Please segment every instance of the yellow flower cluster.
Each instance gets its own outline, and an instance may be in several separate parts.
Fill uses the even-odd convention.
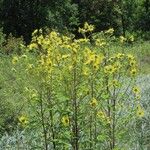
[[[93,70],[98,70],[100,66],[103,61],[104,57],[102,54],[97,54],[93,51],[87,48],[86,47],[85,54],[85,65],[93,65],[91,66],[95,69]]]

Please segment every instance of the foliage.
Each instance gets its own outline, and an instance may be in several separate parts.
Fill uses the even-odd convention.
[[[26,42],[29,43],[31,39],[31,34],[33,30],[47,27],[53,29],[57,29],[59,32],[70,31],[74,33],[78,36],[77,29],[78,25],[82,25],[86,21],[95,25],[96,27],[95,32],[99,32],[107,29],[111,27],[115,29],[115,35],[121,35],[125,36],[127,32],[140,32],[145,36],[140,36],[143,38],[149,39],[149,25],[150,20],[149,16],[150,12],[150,7],[149,0],[122,0],[118,1],[110,0],[54,0],[49,1],[47,0],[43,1],[39,0],[30,1],[26,0],[0,0],[0,9],[1,25],[4,29],[4,32],[8,35],[11,33],[17,37],[23,36]]]
[[[13,37],[11,33],[7,38],[7,40],[5,40],[5,42],[3,44],[2,50],[1,51],[6,54],[10,54],[15,53],[13,54],[17,53],[15,54],[21,54],[22,53],[21,49],[21,45],[25,44],[24,43],[23,38],[22,37],[18,38]]]
[[[0,28],[0,51],[1,51],[3,44],[5,41],[5,36],[6,36],[3,32],[2,28]]]

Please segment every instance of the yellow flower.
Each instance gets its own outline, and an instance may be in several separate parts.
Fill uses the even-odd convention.
[[[35,43],[31,43],[28,47],[29,47],[29,50],[37,49],[38,47],[39,46]]]
[[[89,50],[87,54],[86,53],[87,61],[84,63],[87,65],[94,62],[95,60],[95,54]]]
[[[127,40],[125,37],[121,36],[120,37],[120,42],[123,43]]]
[[[69,117],[67,116],[63,116],[61,120],[61,121],[64,126],[68,126],[70,121],[69,122]]]
[[[136,65],[136,61],[134,60],[132,60],[128,63],[130,63],[130,66],[135,66]]]
[[[127,54],[127,58],[130,60],[134,60],[135,59],[133,55],[129,54]]]
[[[98,104],[97,100],[94,98],[93,98],[90,103],[90,104],[92,107],[96,107]]]
[[[102,118],[104,119],[106,114],[102,111],[98,111],[97,113],[97,117]]]
[[[83,75],[87,76],[87,74],[88,76],[90,72],[89,68],[85,67],[83,69]]]
[[[137,71],[134,67],[130,72],[131,76],[135,76],[137,72]]]
[[[144,111],[141,107],[140,104],[137,108],[137,109],[136,113],[139,118],[142,118],[144,115]]]
[[[23,116],[22,116],[18,118],[20,123],[23,125],[25,125],[29,122],[28,121],[27,117]]]
[[[105,112],[101,111],[98,111],[97,113],[97,117],[101,119],[107,123],[108,124],[110,124],[110,119]]]
[[[132,90],[133,92],[133,93],[137,95],[138,93],[139,95],[140,91],[139,87],[135,86],[135,88],[134,86]]]
[[[114,66],[110,65],[104,67],[104,72],[107,74],[113,74],[116,70]]]
[[[15,64],[18,62],[18,57],[16,56],[14,56],[12,60],[12,63]]]
[[[123,58],[124,54],[123,53],[119,53],[115,56],[119,59]]]

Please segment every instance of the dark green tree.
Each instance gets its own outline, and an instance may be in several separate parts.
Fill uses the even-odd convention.
[[[1,6],[0,13],[1,23],[4,29],[4,32],[8,34],[11,33],[15,36],[19,36],[23,35],[23,36],[27,42],[30,41],[30,37],[31,33],[34,29],[38,29],[47,26],[51,28],[59,28],[57,29],[71,28],[72,26],[77,24],[77,17],[76,19],[77,11],[76,6],[75,4],[71,4],[71,0],[56,0],[58,1],[50,0],[52,1],[46,0],[1,0]]]

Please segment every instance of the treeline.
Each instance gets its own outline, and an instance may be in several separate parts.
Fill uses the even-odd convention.
[[[18,37],[22,35],[24,37],[25,41],[29,41],[31,36],[31,32],[36,29],[47,27],[59,30],[59,32],[64,32],[68,31],[70,32],[77,33],[77,27],[82,25],[84,22],[88,22],[96,26],[96,31],[99,31],[107,29],[111,27],[115,29],[117,35],[125,35],[129,32],[130,33],[134,32],[140,35],[146,35],[143,37],[147,38],[149,37],[150,25],[150,0],[0,0],[0,26],[7,35],[11,32],[14,36]]]

